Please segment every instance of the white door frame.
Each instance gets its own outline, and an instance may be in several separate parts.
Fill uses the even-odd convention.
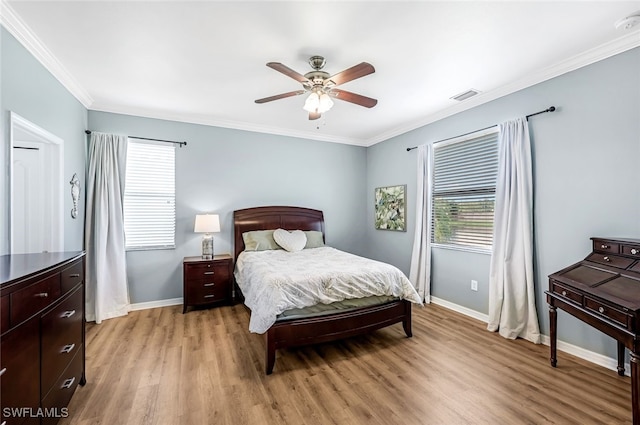
[[[32,123],[14,112],[10,112],[10,124],[9,135],[10,139],[9,152],[9,229],[9,246],[10,252],[14,252],[14,232],[13,227],[14,217],[13,162],[13,149],[15,144],[21,140],[16,140],[17,134],[28,135],[31,141],[41,144],[44,148],[45,159],[50,185],[50,195],[47,208],[50,214],[45,225],[49,232],[48,239],[52,241],[49,251],[64,251],[64,180],[63,176],[64,168],[64,140]]]

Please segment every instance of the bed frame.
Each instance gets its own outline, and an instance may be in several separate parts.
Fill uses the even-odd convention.
[[[266,343],[265,370],[267,375],[272,373],[275,362],[275,353],[277,349],[321,343],[367,333],[397,323],[402,322],[407,337],[412,337],[411,322],[411,303],[405,300],[396,300],[384,304],[358,308],[338,313],[306,318],[298,318],[278,321],[264,334]],[[321,231],[324,238],[324,220],[322,211],[298,207],[280,206],[267,206],[238,210],[234,211],[234,259],[244,250],[243,232],[255,230],[264,230],[282,228],[288,230],[312,230]],[[237,299],[245,300],[237,284],[235,288]]]

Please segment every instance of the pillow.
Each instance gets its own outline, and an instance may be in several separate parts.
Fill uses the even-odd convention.
[[[307,238],[304,232],[300,230],[296,230],[291,232],[283,229],[276,229],[273,233],[273,237],[276,243],[286,250],[290,252],[294,252],[301,251],[306,246]]]
[[[304,249],[315,248],[324,246],[323,234],[319,231],[304,231],[307,239]]]
[[[273,236],[274,230],[261,230],[257,231],[253,231],[245,232],[242,235],[245,247],[245,251],[258,251],[269,250],[282,249],[275,241]]]

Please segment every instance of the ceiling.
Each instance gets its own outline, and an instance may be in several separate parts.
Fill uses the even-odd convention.
[[[257,1],[253,2],[185,1],[3,1],[2,22],[88,109],[159,118],[367,146],[571,70],[640,45],[640,24],[630,30],[616,29],[613,23],[640,10],[640,1],[497,1],[444,2],[422,1],[335,1]],[[339,100],[319,121],[309,121],[302,107],[306,96],[291,97],[264,104],[253,103],[255,99],[303,88],[298,82],[265,66],[268,61],[280,62],[302,74],[312,70],[306,60],[313,55],[326,56],[325,71],[334,74],[363,61],[373,64],[377,72],[345,84],[339,88],[379,99],[372,110]],[[469,89],[479,90],[481,94],[461,102],[449,98]]]

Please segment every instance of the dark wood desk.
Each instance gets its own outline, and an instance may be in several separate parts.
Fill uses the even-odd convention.
[[[617,340],[618,353],[618,374],[623,376],[625,347],[630,350],[633,425],[640,425],[640,371],[639,367],[640,359],[640,239],[591,238],[594,250],[585,259],[549,276],[549,290],[545,291],[549,306],[550,328],[550,363],[555,368],[557,363],[557,307]]]

